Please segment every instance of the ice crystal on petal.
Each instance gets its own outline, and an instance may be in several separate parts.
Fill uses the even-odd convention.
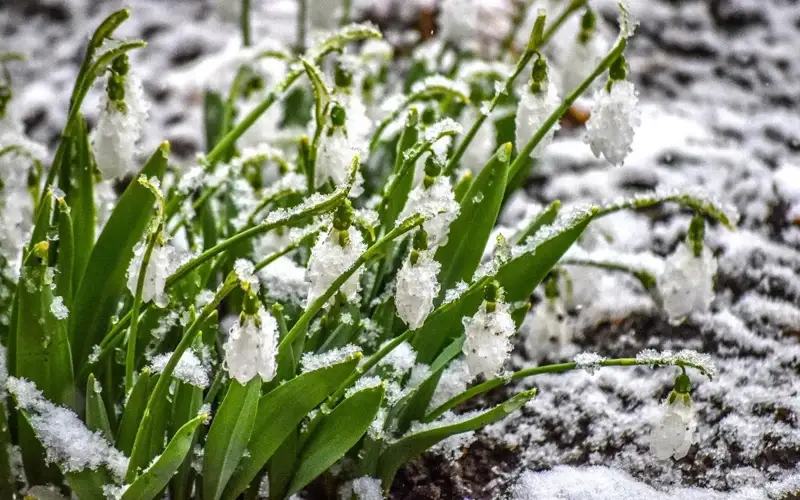
[[[246,315],[243,320],[234,323],[229,332],[228,338],[223,347],[225,354],[225,366],[230,375],[244,386],[258,374],[264,382],[268,382],[274,378],[277,366],[276,359],[278,347],[278,328],[277,321],[264,309],[260,307],[256,317]]]
[[[306,304],[310,304],[319,297],[323,295],[336,279],[351,267],[357,259],[367,248],[360,231],[351,226],[348,230],[349,240],[346,246],[342,247],[339,241],[338,232],[334,230],[319,238],[312,250],[307,269],[307,277],[310,284]],[[340,291],[352,302],[358,295],[360,284],[359,280],[364,267],[360,267],[341,287]]]
[[[661,352],[651,349],[646,349],[637,354],[636,359],[641,362],[649,364],[653,366],[662,365],[681,365],[688,364],[696,367],[712,378],[717,375],[717,368],[711,357],[706,354],[700,353],[694,350],[686,349],[676,352],[668,350]]]
[[[330,350],[320,354],[304,353],[301,359],[301,371],[305,373],[328,367],[344,361],[353,357],[357,354],[361,352],[361,348],[353,344],[349,344],[344,347]]]
[[[46,453],[46,462],[57,463],[63,472],[77,472],[87,469],[96,470],[103,465],[118,479],[124,477],[128,464],[128,459],[110,443],[106,440],[100,432],[94,432],[87,428],[73,411],[56,405],[46,399],[33,383],[27,380],[9,377],[7,381],[7,389],[16,398],[17,406],[29,414],[29,422]]]
[[[517,150],[521,151],[547,119],[560,105],[561,101],[556,87],[552,80],[548,80],[546,87],[543,91],[535,94],[526,86],[521,98],[515,121],[516,125],[516,142]],[[552,141],[555,131],[561,127],[557,122],[542,138],[530,154],[531,158],[538,158]]]
[[[64,303],[63,297],[59,296],[53,296],[50,308],[51,313],[59,320],[63,320],[67,318],[69,314],[69,310]]]
[[[586,125],[586,134],[585,141],[589,144],[594,155],[599,158],[602,156],[613,165],[621,166],[630,152],[636,129],[640,125],[641,117],[640,111],[637,107],[638,93],[631,82],[622,80],[614,82],[609,92],[604,88],[597,91],[595,95],[595,101],[591,110],[591,116]]]
[[[485,303],[472,318],[463,318],[466,339],[462,349],[470,373],[474,378],[482,374],[488,378],[498,375],[501,371],[513,347],[510,338],[516,331],[515,324],[508,310],[508,305],[502,302],[496,302],[496,309],[491,312],[487,311]]]
[[[259,290],[259,281],[255,274],[255,266],[250,260],[241,258],[234,262],[233,270],[240,282],[244,283],[248,283],[253,291],[256,292]]]
[[[678,459],[685,457],[694,441],[694,434],[696,423],[692,407],[683,395],[678,395],[673,402],[665,401],[663,405],[663,413],[655,424],[650,438],[650,450],[658,459],[665,460],[671,457]]]
[[[664,309],[671,321],[679,321],[695,311],[701,313],[707,310],[714,298],[713,280],[717,269],[717,263],[709,248],[704,247],[700,257],[696,257],[687,244],[681,244],[676,248],[675,252],[666,259],[664,272],[658,279],[658,286],[663,302]]]
[[[432,258],[429,252],[422,252],[417,263],[412,265],[410,258],[406,260],[402,267],[398,272],[395,285],[395,302],[398,316],[406,323],[409,329],[414,330],[420,327],[433,309],[434,301],[439,294],[440,286],[437,278],[441,268],[440,264]]]
[[[428,243],[432,248],[446,243],[451,223],[457,218],[460,208],[452,189],[449,178],[442,176],[438,176],[430,187],[426,188],[423,184],[416,187],[409,193],[408,200],[399,219],[403,220],[417,213],[431,217],[433,217],[423,223],[423,227],[428,235]]]
[[[193,351],[187,350],[183,354],[176,365],[172,376],[181,381],[199,388],[208,388],[210,381],[209,369],[206,367]],[[155,356],[151,361],[151,369],[153,373],[162,373],[173,353],[165,353]]]

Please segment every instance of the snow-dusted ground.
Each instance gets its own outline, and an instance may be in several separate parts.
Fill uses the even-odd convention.
[[[583,372],[538,377],[509,390],[535,385],[541,392],[521,413],[485,431],[489,437],[510,446],[519,465],[512,474],[497,474],[492,485],[463,495],[496,497],[516,482],[509,494],[518,500],[650,498],[767,499],[799,498],[800,486],[800,130],[800,5],[789,0],[716,0],[698,1],[640,0],[632,5],[641,25],[628,53],[633,77],[641,93],[643,117],[633,151],[624,168],[614,169],[594,159],[575,131],[563,131],[537,170],[527,193],[508,206],[504,221],[514,223],[528,202],[598,200],[652,188],[702,185],[735,203],[743,216],[738,232],[709,226],[707,240],[719,257],[717,292],[710,314],[693,317],[677,328],[667,324],[635,282],[619,274],[574,269],[573,341],[555,350],[514,357],[516,366],[531,364],[530,357],[559,362],[587,349],[609,357],[632,356],[643,348],[672,349],[691,348],[711,354],[720,370],[713,382],[692,374],[694,405],[698,416],[697,441],[686,458],[676,461],[657,461],[648,451],[647,435],[676,374],[673,370],[607,368],[593,375]],[[202,146],[199,98],[191,63],[237,39],[235,25],[217,21],[205,3],[134,0],[135,15],[122,31],[150,42],[133,60],[154,103],[146,150],[166,138],[176,155],[188,162]],[[12,8],[0,7],[1,50],[25,51],[30,61],[14,67],[19,99],[14,100],[32,136],[53,146],[63,122],[69,91],[91,27],[122,2],[70,0],[10,0]],[[690,216],[667,209],[632,215],[620,213],[594,226],[595,245],[631,253],[669,254],[684,235]],[[266,3],[268,25],[257,28],[291,41],[295,7],[287,0]]]

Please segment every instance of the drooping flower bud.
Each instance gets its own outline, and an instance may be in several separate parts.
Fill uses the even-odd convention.
[[[441,267],[440,263],[436,261],[428,250],[427,239],[424,229],[420,229],[414,234],[413,248],[409,257],[398,272],[395,287],[395,303],[398,316],[407,324],[409,329],[414,330],[420,327],[433,309],[434,301],[439,294],[440,288],[438,277]]]
[[[462,348],[470,374],[474,377],[482,374],[488,378],[499,374],[513,347],[510,338],[516,330],[515,324],[510,314],[508,305],[501,300],[497,283],[487,285],[486,298],[481,307],[472,318],[465,318],[461,321],[464,323],[466,340]]]
[[[683,373],[676,378],[675,387],[662,406],[663,412],[659,420],[655,423],[653,431],[650,437],[650,450],[658,459],[665,460],[671,457],[678,459],[685,457],[694,441],[694,432],[696,428],[696,423],[690,397],[691,384],[687,375]]]
[[[244,386],[258,374],[265,383],[271,380],[275,377],[277,367],[276,358],[278,347],[278,329],[277,320],[258,304],[254,312],[249,306],[242,314],[240,320],[233,325],[229,331],[228,338],[223,347],[225,355],[225,366],[231,376]],[[250,304],[257,304],[257,297],[255,301],[251,300]]]
[[[521,151],[547,119],[559,106],[561,102],[556,86],[548,76],[547,64],[544,58],[540,56],[534,64],[531,78],[522,95],[515,120],[516,126],[516,142],[517,150]],[[555,132],[561,126],[557,123],[551,127],[531,152],[531,158],[538,158],[542,152],[552,141]]]

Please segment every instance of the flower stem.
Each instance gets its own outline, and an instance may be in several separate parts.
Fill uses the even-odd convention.
[[[298,0],[297,36],[296,45],[296,49],[299,54],[306,50],[305,48],[307,17],[307,0]]]
[[[585,4],[585,0],[574,0],[551,25],[546,29],[539,44],[530,43],[518,61],[514,70],[504,83],[506,92],[510,93],[517,78],[540,48],[548,41],[570,16],[574,12]],[[455,151],[444,169],[444,174],[449,175],[455,170],[464,154],[484,122],[497,106],[501,100],[502,94],[496,92],[489,105],[488,113],[479,113],[477,118]],[[513,173],[509,173],[510,180]]]
[[[157,230],[149,235],[146,248],[139,270],[134,298],[131,310],[131,320],[128,339],[125,376],[125,389],[127,394],[133,387],[134,379],[136,348],[136,343],[138,331],[139,314],[145,280],[150,259],[159,235]]]
[[[564,114],[575,101],[585,92],[594,81],[607,70],[610,66],[623,52],[626,46],[627,42],[626,38],[620,37],[616,44],[595,69],[579,86],[570,93],[562,103],[548,118],[526,144],[509,167],[508,179],[513,179],[516,174],[522,167],[530,154],[549,131]]]
[[[242,34],[243,47],[249,47],[251,44],[251,24],[250,20],[251,0],[241,0],[240,26]]]

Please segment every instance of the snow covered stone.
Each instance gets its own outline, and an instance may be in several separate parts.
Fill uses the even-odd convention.
[[[367,248],[360,231],[352,226],[348,230],[349,237],[347,244],[343,247],[340,243],[337,230],[333,230],[319,238],[312,250],[307,269],[307,278],[310,284],[306,304],[310,304],[319,297],[323,295],[335,280],[352,266],[357,259]],[[351,301],[357,297],[360,287],[359,279],[364,267],[357,270],[341,287],[340,291]]]
[[[119,105],[109,99],[107,93],[103,93],[98,120],[96,125],[91,134],[91,141],[97,166],[105,179],[117,178],[136,171],[137,167],[133,160],[138,150],[137,145],[149,113],[149,104],[145,98],[141,82],[135,75],[129,74],[125,77],[125,111],[121,111]]]
[[[273,379],[276,373],[277,366],[276,359],[278,347],[278,328],[277,321],[264,308],[259,308],[256,317],[247,315],[242,320],[234,323],[229,332],[228,338],[223,347],[225,355],[225,366],[230,375],[237,380],[240,384],[245,385],[257,375],[260,375],[262,380],[267,382]]]
[[[403,220],[417,213],[427,216],[433,217],[422,224],[428,236],[428,246],[432,248],[446,244],[451,223],[457,218],[460,208],[453,192],[449,178],[445,176],[438,176],[434,181],[432,185],[427,188],[422,184],[416,187],[409,193],[409,198],[398,220]]]
[[[508,305],[499,301],[494,303],[495,307],[494,311],[487,310],[487,303],[483,304],[477,313],[471,318],[462,319],[465,329],[466,340],[462,348],[470,375],[476,377],[482,374],[488,378],[498,375],[501,370],[513,347],[510,338],[516,330],[515,324],[509,312]]]
[[[547,119],[562,103],[557,88],[550,78],[547,83],[543,87],[542,92],[536,93],[531,92],[530,86],[526,85],[519,104],[515,121],[516,127],[516,148],[520,152]],[[557,123],[550,128],[530,154],[531,158],[536,158],[540,157],[545,148],[552,142],[555,131],[561,126]]]
[[[665,401],[663,405],[663,412],[659,420],[655,423],[650,442],[650,450],[658,459],[665,460],[671,457],[678,459],[685,457],[694,441],[694,433],[696,426],[693,410],[688,395],[679,394],[671,402]]]
[[[713,280],[717,270],[717,262],[708,248],[704,247],[701,255],[697,258],[688,244],[680,244],[672,255],[666,259],[664,272],[658,279],[658,286],[662,299],[664,309],[671,322],[680,321],[694,312],[706,312],[715,296],[714,291]]]
[[[175,255],[175,249],[170,246],[156,243],[150,256],[144,279],[142,293],[142,303],[146,303],[152,300],[159,307],[166,307],[169,302],[165,289],[166,279],[178,268],[178,261]],[[146,240],[137,244],[134,248],[134,254],[127,272],[127,285],[130,292],[135,296],[138,279],[147,245]]]
[[[398,272],[395,285],[395,302],[398,316],[405,322],[409,329],[414,330],[420,327],[433,309],[435,298],[439,295],[440,285],[437,278],[441,268],[440,263],[434,260],[430,252],[419,252],[419,259],[416,264],[412,264],[411,259],[407,259]]]
[[[633,83],[626,80],[620,80],[614,82],[609,91],[604,88],[597,91],[591,110],[591,115],[586,125],[586,134],[585,141],[589,144],[594,155],[599,158],[602,156],[613,165],[621,166],[630,152],[636,129],[641,123],[641,113],[637,107],[638,99],[638,93],[635,89]]]

